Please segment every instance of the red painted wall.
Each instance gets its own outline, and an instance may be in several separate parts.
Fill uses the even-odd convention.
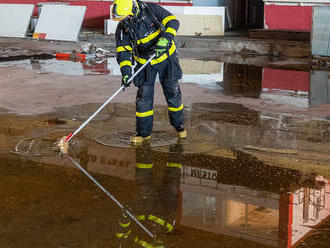
[[[104,28],[104,19],[109,19],[110,13],[110,6],[112,2],[106,1],[98,1],[80,0],[75,1],[60,1],[71,5],[82,6],[87,6],[85,17],[83,23],[83,27],[96,28]],[[23,4],[36,4],[44,2],[60,2],[57,0],[0,0],[0,3]],[[160,5],[181,6],[190,6],[193,4],[171,3],[165,3]],[[38,12],[35,8],[35,14]]]
[[[289,6],[269,5],[265,5],[264,7],[265,25],[265,29],[274,30],[285,30],[306,31],[311,31],[312,19],[312,6]]]
[[[300,71],[281,70],[277,69],[264,68],[263,72],[262,87],[262,88],[287,90],[298,91],[309,92],[310,86],[310,72]]]
[[[87,6],[87,7],[83,24],[84,27],[97,28],[103,28],[104,26],[104,19],[109,19],[110,13],[110,6],[111,2],[105,1],[89,1],[80,0],[76,1],[60,1],[63,2],[71,4],[69,5],[83,6]],[[0,3],[23,4],[36,4],[46,2],[57,2],[59,1],[45,0],[0,0]],[[36,16],[37,10],[37,9],[36,8],[34,13]]]

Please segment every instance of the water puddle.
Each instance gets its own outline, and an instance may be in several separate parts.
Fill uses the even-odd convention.
[[[77,107],[48,116],[22,117],[8,114],[0,120],[0,224],[0,247],[132,247],[222,247],[327,247],[330,237],[330,174],[328,153],[329,149],[329,123],[323,120],[306,121],[290,115],[262,117],[260,113],[237,104],[224,103],[210,104],[202,103],[192,106],[187,116],[188,141],[177,141],[174,133],[166,129],[167,116],[159,116],[154,139],[139,146],[131,146],[128,140],[133,131],[123,128],[135,119],[133,115],[130,121],[122,108],[134,112],[134,104],[122,106],[118,103],[110,106],[109,113],[116,113],[116,119],[104,113],[73,140],[70,146],[69,155],[72,159],[58,155],[53,149],[54,142],[77,127],[81,120],[72,118],[68,113],[75,115],[85,109]],[[146,229],[156,236],[155,240],[130,218],[72,162],[77,163],[136,217]]]
[[[183,72],[182,83],[194,83],[201,87],[221,92],[225,95],[234,96],[242,96],[269,100],[275,103],[291,105],[300,108],[304,108],[330,102],[329,94],[330,96],[329,76],[327,71],[320,71],[316,70],[308,71],[300,71],[269,68],[258,66],[239,64],[233,64],[216,61],[210,61],[182,58],[180,62]],[[0,67],[15,66],[35,70],[41,73],[47,73],[51,72],[69,75],[120,75],[120,69],[114,57],[96,60],[91,59],[84,61],[77,61],[50,59],[43,60],[33,59],[14,61],[1,62]]]
[[[92,175],[139,219],[144,226],[157,237],[154,241],[148,234],[125,215],[120,210],[113,202],[104,195],[67,160],[54,156],[32,157],[27,160],[20,157],[1,159],[1,182],[0,193],[6,206],[1,208],[0,221],[4,228],[0,231],[3,247],[21,247],[23,242],[39,247],[52,244],[67,247],[91,247],[97,243],[97,247],[108,247],[119,243],[123,247],[134,247],[137,242],[172,247],[199,247],[203,241],[205,247],[215,247],[233,245],[233,247],[299,247],[315,242],[324,246],[330,238],[324,223],[330,217],[330,188],[329,179],[321,175],[308,173],[299,170],[268,165],[249,155],[236,151],[225,150],[233,156],[193,154],[184,154],[184,145],[177,143],[168,146],[166,151],[156,151],[148,144],[127,149],[104,146],[92,141],[78,153],[72,155],[75,161]],[[26,227],[33,231],[23,234]],[[48,231],[53,236],[47,236]]]
[[[16,61],[12,61],[0,62],[0,67],[14,66],[38,71],[40,73],[58,73],[68,75],[105,75],[112,74],[108,67],[108,60],[103,59],[99,60],[76,61],[66,60],[53,59],[41,60],[35,59],[30,59]]]

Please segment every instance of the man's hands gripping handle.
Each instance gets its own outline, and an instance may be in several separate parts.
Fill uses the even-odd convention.
[[[121,85],[125,87],[125,88],[129,87],[132,80],[128,80],[132,77],[132,73],[130,72],[127,73],[122,76],[122,78]]]
[[[153,59],[156,57],[156,53],[155,53],[148,59],[146,63],[141,66],[133,75],[130,73],[129,72],[122,75],[122,81],[121,83],[123,90],[128,87],[129,87],[132,81],[151,61]]]

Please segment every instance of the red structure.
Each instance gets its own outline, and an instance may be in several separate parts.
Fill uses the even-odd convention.
[[[265,23],[264,22],[265,29],[274,30],[285,30],[304,31],[311,32],[312,16],[312,6],[296,6],[274,5],[265,5],[264,9]]]
[[[86,6],[87,8],[84,21],[83,23],[83,27],[94,28],[104,28],[104,20],[110,18],[110,7],[113,2],[107,1],[102,1],[82,0],[70,1],[48,0],[0,0],[0,5],[1,3],[12,4],[35,4],[36,6],[34,13],[34,15],[37,15],[37,5],[41,3],[49,3],[62,2],[70,5],[79,6]],[[182,6],[192,6],[192,4],[186,3],[161,3],[161,5]]]

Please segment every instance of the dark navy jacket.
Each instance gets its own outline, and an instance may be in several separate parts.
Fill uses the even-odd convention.
[[[126,74],[127,72],[131,72],[133,58],[139,65],[146,63],[147,59],[154,51],[155,45],[160,37],[165,37],[170,41],[171,45],[168,52],[157,58],[152,60],[150,64],[153,65],[159,64],[167,59],[176,52],[176,47],[174,42],[174,38],[179,27],[179,21],[168,11],[162,7],[154,3],[144,3],[139,2],[139,11],[137,15],[128,20],[124,20],[119,23],[117,27],[116,33],[117,61],[120,67],[122,74]]]

